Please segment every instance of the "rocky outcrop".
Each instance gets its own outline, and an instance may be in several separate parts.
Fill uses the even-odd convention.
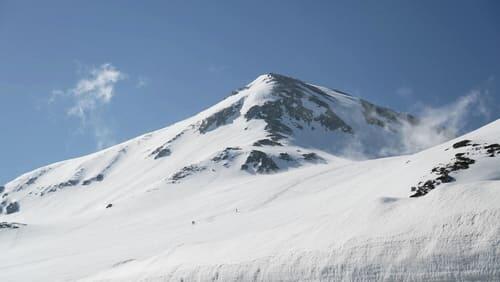
[[[302,154],[304,160],[312,162],[322,162],[325,160],[317,154],[313,152],[309,153],[306,153]]]
[[[418,119],[410,114],[400,113],[394,111],[383,107],[377,106],[366,101],[362,99],[360,99],[361,104],[363,108],[363,112],[365,119],[368,124],[375,125],[382,127],[386,127],[388,124],[395,123],[401,123],[401,121],[405,121],[415,126],[418,122]]]
[[[217,163],[223,161],[227,161],[231,160],[238,154],[237,152],[241,151],[241,148],[237,147],[228,147],[226,148],[215,155],[211,160],[212,161]]]
[[[0,213],[11,214],[19,211],[20,210],[20,206],[19,202],[15,201],[13,201],[10,199],[6,197],[0,202]]]
[[[239,113],[243,104],[243,100],[239,100],[239,101],[229,107],[223,109],[217,112],[202,120],[200,124],[198,129],[200,133],[204,134],[215,129],[219,127],[230,123],[239,116]]]
[[[471,165],[475,164],[476,160],[471,157],[475,156],[479,157],[484,156],[494,157],[500,155],[500,145],[495,143],[493,144],[482,144],[474,143],[470,140],[462,140],[451,145],[453,149],[460,149],[465,148],[465,152],[456,153],[454,157],[449,163],[437,166],[432,168],[431,173],[434,177],[420,182],[415,186],[410,188],[413,193],[410,197],[420,197],[425,195],[438,186],[444,183],[454,182],[456,178],[449,174],[456,174],[460,171],[469,169]]]
[[[17,229],[21,227],[26,226],[26,224],[19,223],[13,222],[0,222],[0,230],[3,229]]]
[[[279,170],[279,168],[272,158],[265,153],[261,151],[256,150],[252,150],[248,156],[244,164],[242,164],[241,169],[250,172],[260,173],[261,174],[266,173],[270,173],[275,172]]]
[[[96,182],[100,182],[104,180],[104,175],[102,174],[98,174],[98,175],[89,179],[83,181],[82,184],[82,185],[86,186],[91,184],[92,183],[98,181]]]
[[[261,105],[252,106],[245,114],[246,120],[258,119],[263,120],[267,123],[265,128],[275,140],[279,140],[277,136],[282,137],[293,134],[292,126],[300,130],[306,125],[314,128],[313,122],[331,131],[340,130],[347,133],[353,133],[352,128],[348,125],[338,116],[333,111],[326,101],[333,99],[333,98],[318,88],[294,79],[288,77],[275,74],[270,74],[273,83],[272,95],[277,99],[268,101]],[[308,107],[306,102],[314,104],[320,110],[314,110]]]
[[[270,139],[262,139],[253,143],[253,146],[261,147],[262,146],[283,146],[282,144],[276,141],[274,141]]]
[[[185,178],[195,173],[203,171],[207,169],[207,167],[195,165],[190,165],[184,167],[179,171],[170,176],[167,180],[168,183],[178,183],[180,180]]]

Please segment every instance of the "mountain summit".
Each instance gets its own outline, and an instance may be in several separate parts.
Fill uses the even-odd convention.
[[[387,148],[402,148],[401,136],[406,129],[418,124],[418,120],[410,115],[396,112],[370,103],[342,92],[310,84],[282,75],[271,73],[259,76],[252,82],[217,104],[190,118],[170,126],[87,156],[46,166],[20,177],[7,185],[10,190],[26,197],[43,197],[51,193],[71,187],[88,187],[113,181],[136,180],[143,179],[148,183],[164,180],[169,183],[179,183],[195,174],[228,175],[236,170],[253,174],[274,173],[310,164],[346,161],[352,158],[366,157],[371,158],[387,154]],[[120,175],[120,180],[114,180],[114,175]],[[122,175],[121,171],[127,171],[127,176]],[[9,206],[6,200],[5,209]]]
[[[217,104],[188,119],[89,155],[52,164],[27,173],[0,187],[0,278],[7,281],[263,281],[416,280],[500,280],[499,248],[500,188],[500,120],[463,136],[413,154],[406,144],[410,132],[421,125],[419,118],[382,107],[348,94],[277,74],[264,74]],[[406,152],[398,157],[395,152]]]

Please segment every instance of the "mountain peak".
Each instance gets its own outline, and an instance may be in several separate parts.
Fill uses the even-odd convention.
[[[148,134],[85,157],[44,167],[17,179],[8,185],[10,191],[29,190],[30,195],[42,196],[73,187],[98,185],[106,182],[117,171],[134,168],[154,178],[161,174],[169,184],[179,183],[200,174],[208,174],[214,177],[244,172],[249,174],[278,173],[299,167],[345,159],[370,158],[387,155],[387,148],[402,148],[401,135],[407,127],[414,125],[407,115],[377,106],[361,99],[339,93],[326,87],[316,86],[285,75],[271,73],[262,75],[221,102],[186,120],[158,131]]]

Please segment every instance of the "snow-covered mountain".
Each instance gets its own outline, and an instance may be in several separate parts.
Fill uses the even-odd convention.
[[[420,125],[418,118],[381,107],[339,91],[317,86],[278,74],[265,74],[219,103],[186,120],[90,155],[53,164],[25,174],[0,187],[0,269],[0,281],[63,281],[74,280],[103,281],[225,281],[450,280],[496,280],[500,276],[500,120],[464,136],[414,154],[386,157],[397,152],[408,152],[403,135]]]

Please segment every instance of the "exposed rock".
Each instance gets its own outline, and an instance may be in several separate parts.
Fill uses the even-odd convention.
[[[5,190],[5,186],[0,186],[0,193],[3,193]]]
[[[453,163],[448,165],[447,168],[450,171],[455,171],[459,170],[468,169],[470,165],[475,163],[475,160],[465,157],[463,153],[461,153],[455,155],[456,161]]]
[[[187,130],[188,129],[185,129],[169,140],[164,144],[161,146],[156,148],[150,155],[150,156],[154,156],[154,159],[158,159],[163,157],[168,156],[171,154],[171,151],[168,146],[172,143],[178,139],[183,135],[184,135]]]
[[[286,161],[293,161],[293,158],[287,153],[280,153],[279,155],[279,159]]]
[[[387,108],[377,106],[368,102],[364,100],[360,99],[363,108],[363,112],[366,122],[370,124],[375,125],[382,127],[386,127],[387,123],[401,123],[401,119],[402,120],[406,121],[413,125],[418,124],[418,119],[413,116],[409,114],[401,113],[396,112]]]
[[[13,222],[0,222],[0,229],[17,229],[21,227],[26,226],[26,224],[19,223]]]
[[[303,129],[303,124],[313,127],[311,123],[317,122],[326,129],[333,131],[339,129],[345,132],[352,133],[352,128],[346,124],[343,120],[334,113],[325,99],[331,100],[333,98],[320,89],[292,78],[275,74],[270,74],[270,79],[275,82],[272,91],[272,95],[279,98],[275,100],[266,102],[262,105],[256,105],[250,108],[245,115],[246,120],[257,119],[265,120],[266,124],[265,128],[270,134],[282,137],[293,134],[293,130],[285,121],[289,119],[293,126],[299,129]],[[320,114],[316,116],[314,111],[306,107],[303,101],[306,98],[322,109]],[[281,139],[277,137],[275,141]]]
[[[34,177],[29,178],[27,182],[26,181],[26,185],[31,185],[35,183],[38,178],[38,176],[34,176]]]
[[[19,211],[20,210],[20,206],[18,202],[15,201],[10,203],[5,207],[5,213],[7,214],[11,214]]]
[[[171,150],[168,148],[164,148],[160,147],[156,149],[152,154],[156,154],[155,155],[154,159],[157,159],[168,156],[171,154]]]
[[[265,121],[266,125],[265,129],[272,134],[281,135],[291,135],[293,132],[291,128],[286,125],[282,123],[281,118],[283,114],[283,110],[281,107],[281,103],[278,99],[278,101],[267,102],[262,105],[256,105],[250,108],[245,115],[247,121],[254,119],[261,119]]]
[[[487,148],[487,152],[489,155],[489,157],[494,157],[496,153],[497,155],[500,154],[500,144],[495,143],[485,146],[486,150]]]
[[[256,150],[252,150],[247,158],[245,162],[241,167],[242,170],[253,171],[259,173],[270,173],[279,170],[279,168],[273,160],[265,153],[261,151]]]
[[[30,176],[28,180],[22,184],[19,185],[14,188],[15,191],[20,191],[29,186],[35,184],[38,179],[52,169],[50,168],[47,168],[40,170],[34,175]]]
[[[102,174],[98,174],[98,175],[94,177],[83,181],[82,184],[82,185],[87,186],[85,185],[90,185],[91,183],[96,181],[99,182],[103,181],[104,179],[104,175]]]
[[[467,146],[472,142],[469,140],[463,140],[453,144],[452,147],[455,149]]]
[[[326,113],[320,115],[314,119],[314,120],[319,122],[322,126],[330,130],[331,131],[338,129],[342,130],[344,132],[352,134],[354,132],[352,128],[346,124],[345,124],[343,120],[330,110],[327,110]]]
[[[461,170],[465,170],[471,168],[469,167],[477,162],[470,157],[472,154],[480,156],[485,155],[492,157],[498,156],[494,154],[500,152],[500,145],[495,143],[487,145],[471,144],[471,140],[462,140],[452,145],[454,149],[462,148],[470,146],[466,152],[456,153],[454,158],[449,163],[435,167],[430,171],[437,177],[425,181],[421,181],[416,187],[412,187],[411,192],[416,192],[409,197],[419,197],[428,193],[442,183],[449,183],[455,181],[454,177],[450,176],[450,173],[456,173]]]
[[[179,171],[173,174],[173,175],[168,178],[168,182],[171,183],[176,183],[182,179],[193,174],[197,172],[200,172],[206,170],[207,168],[203,166],[194,165],[190,165],[185,167],[184,167]]]
[[[204,134],[219,127],[220,126],[225,125],[233,121],[238,115],[240,111],[243,104],[243,100],[240,100],[231,106],[223,109],[220,111],[215,113],[208,117],[203,120],[199,126],[199,132]]]
[[[238,147],[228,147],[223,150],[224,151],[219,152],[216,156],[211,159],[212,161],[216,162],[220,162],[220,161],[232,159],[235,155],[235,151],[239,151],[242,149]]]
[[[317,153],[312,152],[310,153],[306,153],[301,155],[303,156],[305,160],[310,161],[320,161],[325,160],[316,154]]]
[[[253,142],[253,146],[283,146],[282,144],[276,141],[275,141],[268,139],[263,139],[259,140],[254,143]]]
[[[81,168],[79,168],[69,180],[56,184],[41,188],[40,196],[44,196],[45,194],[55,192],[61,189],[63,189],[67,187],[71,187],[76,186],[80,184],[81,180],[85,173],[85,169]]]
[[[71,179],[73,180],[69,180],[65,182],[60,183],[56,186],[59,188],[62,188],[71,186],[75,186],[79,184],[80,181],[77,179]]]

